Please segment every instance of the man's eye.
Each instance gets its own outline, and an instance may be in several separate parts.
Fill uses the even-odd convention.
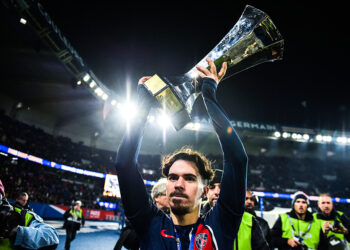
[[[172,176],[168,176],[168,180],[173,181],[174,181],[178,179],[177,176],[176,176],[170,175]]]
[[[216,187],[213,185],[209,185],[209,189],[214,189]]]
[[[197,179],[193,176],[186,176],[185,179],[187,181],[194,181]]]

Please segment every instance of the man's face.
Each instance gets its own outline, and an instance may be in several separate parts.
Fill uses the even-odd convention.
[[[328,215],[332,212],[333,207],[333,203],[330,197],[326,196],[322,196],[319,198],[318,205],[323,214]]]
[[[204,188],[201,178],[199,174],[196,165],[192,161],[180,160],[175,161],[169,170],[167,187],[166,188],[167,192],[167,196],[171,210],[175,215],[184,215],[191,212],[199,206],[200,199],[203,194]]]
[[[251,211],[254,209],[255,205],[255,199],[253,195],[250,191],[247,191],[246,193],[245,208],[246,210]]]
[[[215,205],[219,196],[220,192],[220,183],[215,183],[210,185],[209,186],[208,192],[207,196],[209,201],[209,203],[211,207]]]
[[[305,214],[307,210],[308,205],[306,200],[304,199],[297,199],[294,204],[294,210],[299,214]]]
[[[165,193],[159,195],[155,198],[154,199],[156,204],[159,209],[164,211],[169,209],[169,203],[168,198]]]
[[[26,195],[18,197],[17,201],[22,205],[20,206],[25,206],[27,204],[28,200],[28,196]]]

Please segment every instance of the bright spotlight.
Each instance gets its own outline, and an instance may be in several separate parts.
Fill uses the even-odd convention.
[[[102,96],[104,94],[103,90],[99,87],[95,89],[95,93],[99,96]]]
[[[92,80],[89,85],[91,87],[89,88],[94,88],[96,86],[96,82],[93,80]]]
[[[303,139],[307,141],[308,139],[309,141],[310,136],[308,134],[304,134],[303,137]]]
[[[332,141],[332,137],[330,136],[324,136],[323,135],[322,140],[326,142],[331,142]]]
[[[107,94],[103,94],[102,97],[103,100],[107,100],[108,99],[108,95]]]
[[[27,22],[27,20],[23,18],[21,18],[20,20],[20,24],[21,23],[25,25]]]
[[[112,100],[111,103],[112,106],[116,105],[117,101],[116,103],[116,100]]]
[[[347,138],[345,137],[337,137],[337,142],[340,143],[345,144],[347,142]]]
[[[295,133],[293,133],[292,136],[293,139],[297,139],[298,135]]]
[[[290,134],[286,132],[283,132],[282,136],[283,138],[287,138],[290,137]]]
[[[79,81],[81,80],[77,81],[76,85],[77,83],[77,85],[81,85],[81,81]]]
[[[91,77],[90,76],[89,74],[85,74],[83,78],[84,81],[87,82],[89,81]]]
[[[281,136],[281,133],[277,131],[275,133],[274,131],[274,136],[278,138],[282,137]]]
[[[135,105],[132,103],[125,103],[121,105],[121,111],[122,115],[126,120],[130,120],[134,117],[135,117],[137,113],[137,109],[136,105]]]
[[[321,140],[322,142],[323,136],[321,135],[317,135],[316,138],[316,140],[320,142]]]

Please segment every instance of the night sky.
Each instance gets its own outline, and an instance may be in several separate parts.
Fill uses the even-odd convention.
[[[326,4],[291,1],[213,1],[209,3],[197,2],[162,1],[162,3],[126,1],[49,1],[40,1],[62,32],[100,80],[120,95],[124,96],[128,88],[135,92],[137,80],[144,75],[162,74],[166,76],[183,75],[204,57],[225,35],[238,20],[247,3],[266,12],[274,22],[285,40],[284,60],[259,65],[240,73],[221,83],[217,91],[217,97],[231,119],[255,122],[262,122],[308,128],[336,130],[350,130],[350,122],[349,118],[350,104],[347,88],[348,83],[347,34],[349,29],[346,24],[348,17],[346,9],[335,1]],[[201,116],[202,104],[200,100],[195,106],[194,112]]]

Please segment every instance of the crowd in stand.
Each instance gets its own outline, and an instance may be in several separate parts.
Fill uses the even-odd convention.
[[[303,190],[310,195],[317,195],[322,192],[326,192],[338,197],[350,197],[350,192],[347,182],[350,178],[349,162],[341,160],[325,160],[291,157],[270,157],[249,155],[248,186],[253,190],[284,193],[293,193],[298,190]],[[73,199],[80,199],[86,208],[98,208],[96,201],[100,199],[113,201],[113,198],[106,198],[102,196],[104,179],[86,176],[49,168],[29,161],[19,159],[15,160],[11,157],[0,156],[2,179],[6,184],[9,198],[15,198],[15,195],[22,191],[28,192],[32,201],[61,205],[69,205]],[[75,167],[106,173],[116,174],[113,163],[115,156],[115,152],[97,149],[73,142],[68,138],[60,136],[55,137],[36,127],[28,125],[13,119],[0,112],[0,144],[55,162]],[[145,180],[157,180],[161,177],[159,169],[161,159],[161,155],[140,155],[139,160],[140,170]],[[222,156],[214,155],[208,155],[209,159],[215,162],[213,167],[221,168]],[[282,206],[289,201],[277,200],[272,204]]]

